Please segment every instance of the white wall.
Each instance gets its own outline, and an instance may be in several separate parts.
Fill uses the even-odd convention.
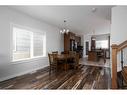
[[[89,43],[89,49],[90,51],[91,43],[91,36],[94,35],[99,35],[110,34],[111,32],[111,24],[109,20],[106,20],[102,23],[103,24],[98,27],[94,26],[95,31],[94,29],[94,31],[89,31],[89,33],[86,33],[84,36],[84,55],[83,53],[84,57],[88,57],[86,56],[86,52],[85,49],[86,51],[85,42],[88,41]],[[94,33],[93,34],[93,32],[94,32]]]
[[[118,7],[113,7],[112,10],[112,18],[111,33],[111,38],[112,44],[119,44],[126,40],[127,40],[127,7],[122,6],[124,7],[120,6]]]
[[[59,29],[58,28],[47,24],[33,18],[29,16],[14,10],[10,9],[6,7],[0,7],[0,81],[10,78],[27,73],[44,67],[47,66],[48,66],[48,59],[47,57],[24,61],[22,62],[14,62],[16,63],[11,62],[10,58],[11,56],[11,46],[12,42],[11,41],[11,37],[12,31],[10,29],[10,23],[12,23],[27,27],[34,29],[41,30],[39,31],[46,32],[46,47],[47,53],[53,51],[62,51],[63,49],[63,36],[59,33]]]
[[[118,44],[118,45],[126,40],[127,40],[127,7],[123,6],[116,6],[118,7],[113,7],[112,10],[112,17],[111,32],[111,44]],[[118,58],[117,62],[120,63],[120,56],[118,53],[117,60]],[[122,69],[121,68],[120,64],[116,64],[119,66],[117,66],[118,68],[117,69],[118,71]],[[127,62],[126,59],[127,61],[127,56],[125,60],[124,58],[125,61],[123,62]],[[127,52],[126,50],[125,52]]]

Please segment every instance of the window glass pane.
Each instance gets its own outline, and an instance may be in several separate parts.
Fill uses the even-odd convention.
[[[24,29],[20,29],[20,28],[13,27],[13,60],[17,60],[26,58],[30,58],[30,50],[31,36],[31,32]]]
[[[99,40],[101,41],[96,41],[96,47],[97,49],[104,48],[108,48],[108,40]]]
[[[44,45],[43,40],[43,35],[39,33],[33,33],[33,47],[34,45],[33,49],[34,51],[32,52],[34,52],[33,56],[42,56],[43,54],[43,43]]]

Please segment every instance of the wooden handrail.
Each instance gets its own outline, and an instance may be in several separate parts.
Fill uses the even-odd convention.
[[[110,47],[112,47],[112,89],[117,89],[117,53],[123,49],[127,47],[127,41],[124,41],[124,42],[118,45],[116,44],[114,44]]]
[[[125,41],[119,45],[118,46],[117,52],[118,51],[119,51],[127,47],[127,41]]]
[[[117,52],[118,46],[115,44],[113,44],[112,47],[112,89],[117,89]]]

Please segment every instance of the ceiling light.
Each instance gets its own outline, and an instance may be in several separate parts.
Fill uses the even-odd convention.
[[[66,22],[68,21],[64,20],[64,24],[63,29],[60,30],[60,33],[62,34],[66,33],[64,34],[67,34],[69,33],[69,29],[67,29],[66,24]]]
[[[97,8],[92,8],[92,12],[96,12]]]

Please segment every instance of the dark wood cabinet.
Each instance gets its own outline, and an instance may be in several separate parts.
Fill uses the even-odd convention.
[[[70,42],[69,39],[70,41],[69,35],[65,34],[64,35],[64,51],[69,51],[70,49]]]
[[[79,53],[80,55],[81,58],[83,54],[83,48],[81,48],[81,37],[80,36],[76,36],[76,34],[71,32],[67,33],[69,34],[64,34],[64,51],[75,51]]]
[[[64,51],[70,51],[72,47],[73,48],[75,44],[75,34],[71,32],[67,33],[69,34],[64,34]]]
[[[89,47],[89,42],[87,40],[86,45],[86,55],[88,55]]]
[[[91,50],[95,50],[96,46],[96,42],[95,37],[91,37]]]
[[[81,46],[81,37],[77,36],[75,36],[75,39],[77,43],[77,46]]]

